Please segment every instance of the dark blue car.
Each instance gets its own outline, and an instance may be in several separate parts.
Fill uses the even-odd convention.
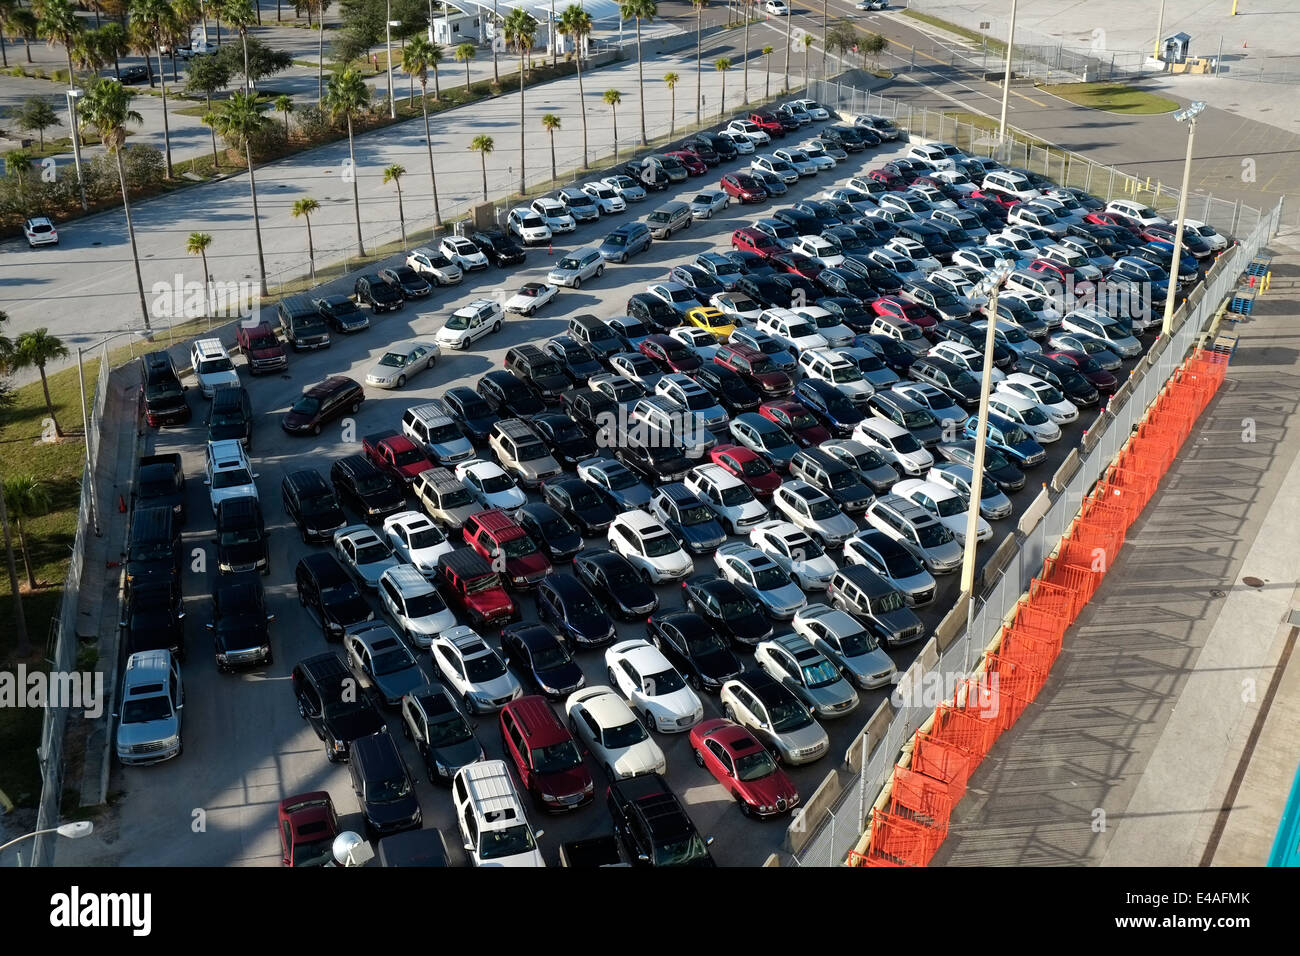
[[[563,642],[546,626],[532,622],[519,622],[503,628],[500,641],[506,660],[544,695],[553,698],[561,698],[581,688],[585,682],[582,670],[569,653]]]
[[[795,398],[801,402],[837,437],[847,437],[851,435],[855,426],[866,417],[864,411],[831,383],[817,379],[805,379],[795,387]]]
[[[536,599],[539,619],[549,624],[574,647],[595,647],[612,641],[616,635],[614,621],[583,583],[570,574],[557,572],[545,577],[539,585]]]
[[[1019,424],[1000,415],[989,413],[987,423],[988,445],[1003,452],[1021,468],[1031,467],[1044,461],[1047,453]],[[968,419],[963,432],[967,438],[974,439],[978,432],[978,418],[974,416]]]

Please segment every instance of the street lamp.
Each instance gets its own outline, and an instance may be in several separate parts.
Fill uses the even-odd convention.
[[[999,148],[1005,143],[1006,135],[1006,123],[1007,117],[1011,74],[1012,70],[1014,35],[1017,5],[1016,0],[1012,0],[1010,25],[1005,63],[999,127]]]
[[[0,852],[22,841],[41,835],[52,833],[71,839],[78,839],[89,835],[94,831],[93,822],[88,820],[65,823],[56,827],[37,830],[0,845]]]
[[[358,834],[352,831],[344,831],[335,838],[332,845],[332,853],[338,865],[346,867],[361,866],[373,858],[375,853],[368,842]]]
[[[388,19],[386,23],[387,80],[388,94],[390,109],[390,118],[395,119],[396,117],[393,78],[393,68],[391,42],[391,31],[393,27],[398,27],[402,26],[402,21],[391,19],[391,0],[388,1]]]
[[[1158,17],[1157,29],[1154,44],[1152,58],[1157,60],[1160,56],[1161,36],[1163,32],[1163,25],[1165,10],[1165,0],[1161,0]]]
[[[983,472],[987,439],[988,406],[994,361],[995,331],[997,323],[997,300],[999,291],[1013,270],[1004,259],[975,289],[976,294],[989,296],[985,311],[987,320],[974,458],[972,465],[971,487],[966,524],[960,591],[967,595],[967,626],[966,635],[968,650],[971,642],[975,599],[974,590],[975,565],[979,517],[979,508],[982,497]]]
[[[76,102],[83,94],[82,90],[75,88],[69,88],[65,93],[68,108],[74,159],[80,197],[80,202],[84,212],[88,210],[82,167],[79,137],[76,110]]]
[[[1180,194],[1169,282],[1171,287],[1167,290],[1161,335],[1167,337],[1171,334],[1175,297],[1177,288],[1184,230],[1184,220],[1189,189],[1190,170],[1192,161],[1196,118],[1206,107],[1206,102],[1194,101],[1186,107],[1174,113],[1174,118],[1179,122],[1188,121],[1188,140]]]

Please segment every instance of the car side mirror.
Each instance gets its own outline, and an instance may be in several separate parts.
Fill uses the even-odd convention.
[[[186,612],[180,610],[177,614],[177,620],[184,620],[186,616]]]
[[[637,860],[640,862],[650,862],[650,856],[644,853],[637,853]]]
[[[473,853],[475,848],[474,848],[473,844],[467,842],[463,844],[464,850],[469,853]]]
[[[536,839],[541,839],[545,834],[545,829],[539,830],[535,832],[534,837]]]
[[[215,629],[215,625],[211,623],[205,623],[205,629],[211,631]]]
[[[276,621],[276,616],[273,612],[266,615],[268,623]]]
[[[713,843],[715,838],[712,836],[707,836],[704,841],[706,846],[711,846]]]
[[[260,473],[253,473],[252,478],[256,479],[260,477]]]
[[[176,710],[180,710],[184,708],[184,703],[180,703],[175,705],[174,709]]]

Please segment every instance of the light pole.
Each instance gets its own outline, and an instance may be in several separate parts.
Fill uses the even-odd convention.
[[[78,88],[71,88],[65,91],[69,115],[75,167],[79,189],[80,201],[83,211],[88,211],[82,167],[76,108],[76,102],[84,93]]]
[[[1206,107],[1206,102],[1195,101],[1173,115],[1178,122],[1188,121],[1188,140],[1179,201],[1169,281],[1164,311],[1161,335],[1166,338],[1171,334],[1176,292],[1179,283],[1178,279],[1184,229],[1184,220],[1189,189],[1190,172],[1192,160],[1196,118]]]
[[[61,836],[71,839],[78,839],[90,835],[94,829],[92,821],[87,820],[65,823],[56,827],[37,830],[0,845],[0,852],[22,841],[50,833],[56,833]]]
[[[388,1],[388,18],[386,25],[387,85],[391,119],[396,119],[395,101],[393,79],[393,67],[391,43],[391,31],[394,26],[401,26],[402,22],[391,19],[391,0]]]
[[[1163,24],[1165,9],[1165,0],[1161,0],[1158,17],[1157,28],[1153,50],[1153,59],[1158,59],[1160,54],[1161,35],[1163,31]]]
[[[999,127],[999,147],[1005,143],[1006,133],[1006,123],[1008,108],[1010,80],[1012,70],[1014,35],[1017,5],[1016,0],[1012,0],[1010,25],[1007,46],[1007,51],[1005,63]]]
[[[989,300],[985,308],[987,320],[974,458],[972,465],[971,490],[967,516],[960,589],[967,597],[967,624],[966,637],[969,651],[972,633],[975,596],[973,592],[980,503],[982,495],[983,470],[987,440],[988,405],[994,362],[995,331],[997,323],[997,293],[1012,271],[1009,265],[1003,260],[976,290],[979,294],[988,294]]]

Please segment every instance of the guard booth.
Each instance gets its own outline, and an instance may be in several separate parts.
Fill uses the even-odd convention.
[[[1190,54],[1190,35],[1180,32],[1169,37],[1164,38],[1161,45],[1161,53],[1159,58],[1167,63],[1184,63]]]

